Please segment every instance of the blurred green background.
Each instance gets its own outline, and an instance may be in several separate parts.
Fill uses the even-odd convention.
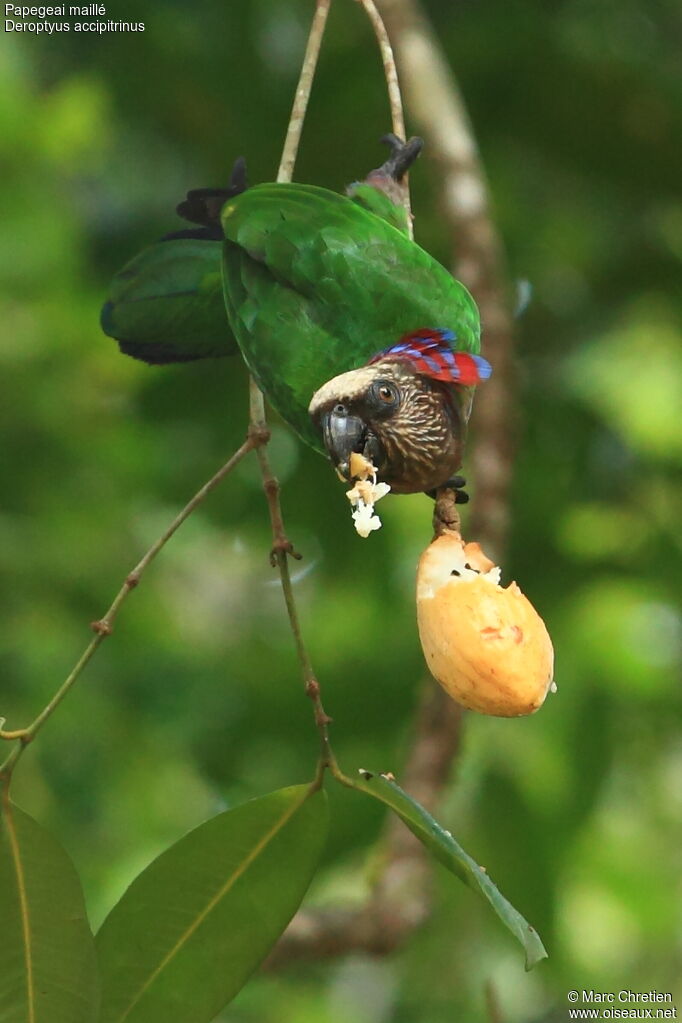
[[[556,645],[558,693],[530,720],[467,717],[463,752],[441,818],[542,934],[552,958],[526,976],[520,951],[482,903],[438,868],[438,912],[406,948],[384,962],[352,958],[256,978],[221,1018],[227,1023],[441,1023],[485,1020],[484,983],[494,983],[505,1023],[565,1019],[568,988],[670,990],[682,1010],[682,784],[680,563],[682,366],[681,13],[677,0],[431,2],[425,5],[455,67],[480,143],[513,282],[530,281],[534,299],[518,323],[520,449],[514,481],[512,538],[505,568],[542,611]],[[107,5],[108,16],[146,22],[144,34],[38,38],[3,33],[0,40],[1,282],[0,710],[13,728],[28,722],[71,668],[126,573],[175,512],[243,439],[246,417],[247,373],[233,360],[153,369],[123,357],[98,328],[99,309],[111,274],[143,244],[180,225],[172,210],[188,187],[223,184],[235,156],[246,155],[252,182],[275,174],[311,11],[308,0],[201,0],[193,5],[131,0]],[[15,781],[15,799],[59,836],[82,873],[92,920],[97,925],[133,875],[168,843],[221,807],[310,777],[318,747],[275,580],[267,560],[270,530],[253,461],[243,465],[181,530],[121,613],[116,632],[22,762]],[[400,771],[423,667],[416,631],[413,593],[415,560],[431,536],[427,497],[389,499],[381,509],[384,528],[365,542],[354,536],[343,491],[326,464],[276,425],[272,450],[289,530],[306,559],[295,570],[303,627],[323,688],[341,764]],[[297,178],[339,189],[384,159],[377,140],[390,124],[375,44],[358,4],[336,0],[297,166]],[[333,836],[312,900],[362,898],[368,852],[382,828],[382,809],[353,793],[333,790]],[[425,156],[412,176],[417,239],[447,264],[450,255],[435,201],[437,182]]]

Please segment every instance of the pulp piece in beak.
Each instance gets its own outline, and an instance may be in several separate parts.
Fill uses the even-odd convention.
[[[369,534],[381,527],[381,522],[378,516],[374,514],[374,504],[391,490],[387,483],[376,483],[376,471],[373,465],[360,455],[354,454],[350,460],[351,473],[355,476],[354,469],[361,478],[357,478],[354,486],[346,495],[349,499],[353,507],[352,516],[356,531],[362,538],[367,538]]]
[[[366,480],[373,476],[376,477],[377,469],[364,455],[357,452],[352,452],[349,461],[350,478],[355,479]]]

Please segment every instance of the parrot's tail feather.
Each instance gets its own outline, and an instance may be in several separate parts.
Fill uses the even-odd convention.
[[[158,240],[164,242],[180,239],[190,239],[219,242],[224,240],[224,236],[219,222],[208,226],[185,229],[167,233]]]
[[[118,346],[121,353],[132,357],[149,365],[162,365],[195,361],[205,358],[218,358],[231,354],[231,352],[222,350],[217,344],[215,349],[198,351],[184,350],[172,342],[165,343],[156,341],[150,342],[145,342],[118,340]]]

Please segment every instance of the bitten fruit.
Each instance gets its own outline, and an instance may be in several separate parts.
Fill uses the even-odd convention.
[[[485,555],[477,543],[464,543],[459,534],[447,533],[437,538],[422,554],[417,572],[417,613],[420,638],[427,665],[434,676],[453,699],[467,708],[491,715],[508,717],[532,714],[543,704],[548,690],[556,691],[553,681],[554,657],[552,643],[543,621],[514,581],[505,589],[500,584],[500,570]]]

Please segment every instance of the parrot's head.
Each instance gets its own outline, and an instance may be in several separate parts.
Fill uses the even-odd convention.
[[[471,386],[490,375],[490,366],[480,357],[453,351],[446,342],[453,337],[449,332],[425,330],[413,333],[374,357],[369,364],[342,374],[328,381],[313,396],[309,409],[313,423],[320,433],[328,455],[342,477],[350,480],[350,455],[357,451],[376,467],[378,480],[389,484],[394,493],[411,493],[433,490],[451,478],[461,465],[464,437],[471,404]]]

